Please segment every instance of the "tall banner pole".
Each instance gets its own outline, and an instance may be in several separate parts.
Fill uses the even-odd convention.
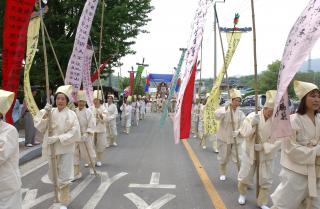
[[[258,88],[257,69],[257,62],[256,43],[256,34],[255,15],[254,4],[254,0],[251,0],[252,19],[253,37],[253,43],[254,61],[254,73],[255,91],[255,113],[258,114]],[[257,151],[255,151],[256,167],[256,197],[258,198],[260,186],[259,185],[259,170],[260,163],[259,152]],[[255,138],[255,144],[261,143],[259,142],[258,133],[258,125],[256,125],[255,128],[255,133],[256,131]]]
[[[43,45],[44,58],[45,68],[46,91],[47,99],[47,103],[50,103],[49,84],[48,64],[47,58],[46,45],[45,38],[44,27],[43,14],[41,10],[40,9],[41,28],[42,39]],[[57,175],[58,175],[57,171],[56,156],[55,151],[54,144],[50,144],[51,160],[52,165],[53,183],[54,188],[55,200],[58,204],[59,201],[58,194],[58,186]],[[48,137],[51,133],[51,112],[48,112]],[[39,5],[41,5],[41,0],[39,0]]]

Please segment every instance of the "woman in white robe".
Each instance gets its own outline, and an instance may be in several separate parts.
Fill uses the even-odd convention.
[[[22,209],[21,190],[21,183],[19,167],[19,145],[18,140],[19,136],[16,128],[13,126],[3,121],[3,118],[11,106],[13,102],[14,98],[14,93],[8,91],[0,90],[0,186],[0,209]]]
[[[128,134],[130,133],[131,121],[132,108],[131,103],[131,98],[128,97],[120,108],[121,110],[124,114],[123,131],[124,133]]]

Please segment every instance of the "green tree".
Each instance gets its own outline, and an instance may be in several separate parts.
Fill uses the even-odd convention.
[[[150,20],[147,15],[154,9],[151,5],[151,0],[105,0],[105,8],[102,44],[102,62],[112,56],[109,66],[111,68],[121,65],[120,59],[127,54],[133,54],[136,52],[130,48],[135,42],[135,38],[141,33],[147,33],[144,27]],[[72,50],[77,27],[86,0],[52,0],[48,2],[49,10],[43,19],[46,25],[64,74],[65,74],[67,66]],[[45,81],[44,74],[44,65],[43,58],[42,41],[39,39],[39,50],[35,57],[30,76],[32,84],[39,84],[44,85]],[[95,54],[98,58],[98,47],[100,38],[102,6],[101,0],[98,5],[90,34],[93,45],[95,48]],[[51,85],[61,85],[63,82],[49,46],[46,52],[48,52],[48,61],[50,81]],[[2,40],[4,5],[4,1],[0,1],[0,38]],[[0,46],[0,50],[2,50],[2,41]],[[50,43],[47,41],[47,47]]]

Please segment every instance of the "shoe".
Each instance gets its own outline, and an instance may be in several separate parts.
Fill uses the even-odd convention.
[[[202,149],[205,150],[206,148],[206,146],[202,146]]]
[[[215,152],[213,153],[218,153],[220,152],[216,149],[212,150]]]
[[[30,143],[25,146],[27,147],[32,147],[34,146]]]
[[[113,146],[118,146],[116,142],[115,143],[114,141]]]
[[[67,209],[67,207],[63,205],[59,207],[61,208],[59,209]]]
[[[102,165],[101,161],[97,161],[96,165],[97,167],[101,167]]]
[[[194,134],[193,138],[197,138],[196,134],[195,136]]]
[[[238,202],[240,205],[244,205],[246,202],[246,197],[244,195],[240,195],[238,199]]]
[[[270,209],[268,206],[264,205],[260,206],[258,206],[262,209]]]
[[[36,141],[32,144],[35,145],[37,145],[42,144],[40,142]]]
[[[106,148],[109,148],[110,146],[111,145],[106,145]]]
[[[91,171],[89,171],[91,175],[94,175],[94,171],[91,167],[90,170]]]
[[[88,167],[90,165],[86,163],[86,164],[83,165],[86,167]]]
[[[73,181],[80,179],[82,177],[82,173],[77,174],[75,177],[74,175]]]
[[[225,181],[226,180],[226,176],[225,175],[221,175],[220,177],[220,181]]]

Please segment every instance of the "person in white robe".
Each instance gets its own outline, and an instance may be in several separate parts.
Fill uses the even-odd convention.
[[[137,98],[135,94],[133,97],[133,101],[131,107],[132,105],[132,124],[135,124],[137,127],[139,124],[139,114],[140,104],[137,100]]]
[[[95,90],[93,95],[94,101],[93,99],[94,106],[89,108],[91,111],[95,119],[96,123],[96,125],[94,129],[94,143],[96,155],[96,166],[100,167],[101,165],[102,167],[103,154],[107,144],[106,128],[107,118],[107,111],[102,103],[102,97],[103,99],[102,91],[100,90]]]
[[[296,94],[300,101],[297,113],[290,116],[291,126],[293,130],[292,135],[283,139],[282,138],[281,155],[280,161],[282,168],[280,174],[280,183],[271,195],[273,205],[272,209],[290,209],[307,208],[307,206],[302,206],[306,199],[310,198],[310,209],[320,209],[320,118],[317,111],[320,106],[320,92],[318,87],[311,83],[298,81],[294,81],[294,89]]]
[[[200,110],[200,102],[199,97],[200,96],[196,95],[196,98],[192,108],[191,119],[192,120],[191,127],[191,133],[192,133],[195,135],[192,137],[197,138],[198,132],[198,126]]]
[[[130,95],[125,101],[121,107],[120,108],[123,113],[124,117],[123,124],[123,132],[127,134],[129,134],[130,133],[131,121],[132,108],[131,103],[132,98]]]
[[[255,152],[259,153],[259,188],[257,201],[257,205],[262,209],[270,209],[267,205],[269,201],[270,191],[273,180],[273,164],[278,150],[280,150],[280,141],[275,141],[271,138],[272,130],[272,118],[274,105],[276,94],[276,90],[270,90],[266,92],[266,101],[263,109],[256,114],[255,112],[249,114],[244,121],[240,130],[240,134],[243,136],[244,140],[242,147],[241,167],[238,176],[238,190],[240,194],[238,201],[239,205],[244,205],[246,202],[246,196],[248,187],[253,185],[254,174],[255,174],[257,167]],[[258,143],[255,143],[256,133],[256,126],[258,126]]]
[[[106,147],[115,146],[117,146],[117,127],[116,120],[118,113],[117,107],[116,106],[113,102],[114,98],[114,95],[109,94],[107,97],[107,104],[106,102],[105,107],[107,114],[106,128],[107,138],[107,143]]]
[[[0,209],[22,209],[21,188],[21,179],[19,167],[19,144],[18,140],[19,136],[17,129],[13,126],[3,121],[3,119],[10,108],[13,102],[15,93],[3,90],[0,90],[0,186]]]
[[[71,93],[73,89],[71,85],[65,85],[58,88],[55,95],[55,103],[56,107],[52,108],[50,104],[47,104],[44,109],[37,113],[34,119],[35,121],[35,126],[44,136],[42,148],[42,155],[48,158],[49,172],[48,171],[49,179],[53,182],[57,181],[58,193],[58,201],[63,205],[59,208],[66,208],[66,206],[70,201],[70,183],[74,177],[74,153],[76,140],[81,137],[80,130],[80,126],[76,115],[74,111],[70,110],[67,106],[72,99]],[[57,167],[57,171],[53,171],[53,166],[52,155],[54,155]],[[55,153],[51,153],[50,145],[52,146]]]
[[[220,121],[220,125],[219,129],[217,133],[218,151],[219,151],[218,156],[220,175],[220,180],[225,182],[226,178],[226,167],[228,162],[231,156],[233,162],[238,163],[237,158],[240,162],[241,150],[241,144],[243,140],[239,134],[239,130],[245,118],[244,114],[239,108],[241,100],[241,94],[239,90],[234,89],[230,89],[231,104],[224,107],[221,107],[214,112],[216,119]],[[233,121],[231,120],[233,116]],[[238,159],[237,157],[238,152]]]
[[[95,151],[93,147],[93,136],[95,124],[94,118],[90,110],[86,106],[87,102],[85,91],[80,90],[82,91],[78,91],[77,96],[78,106],[75,110],[80,126],[81,136],[80,138],[76,140],[75,150],[74,155],[74,179],[79,179],[82,175],[80,169],[80,161],[81,159],[85,160],[86,164],[90,165],[90,174],[94,174],[93,168],[91,168],[95,166],[95,161],[96,155]],[[92,162],[92,166],[91,163],[89,163]]]
[[[140,120],[144,120],[146,111],[146,107],[145,96],[143,96],[140,100]]]

